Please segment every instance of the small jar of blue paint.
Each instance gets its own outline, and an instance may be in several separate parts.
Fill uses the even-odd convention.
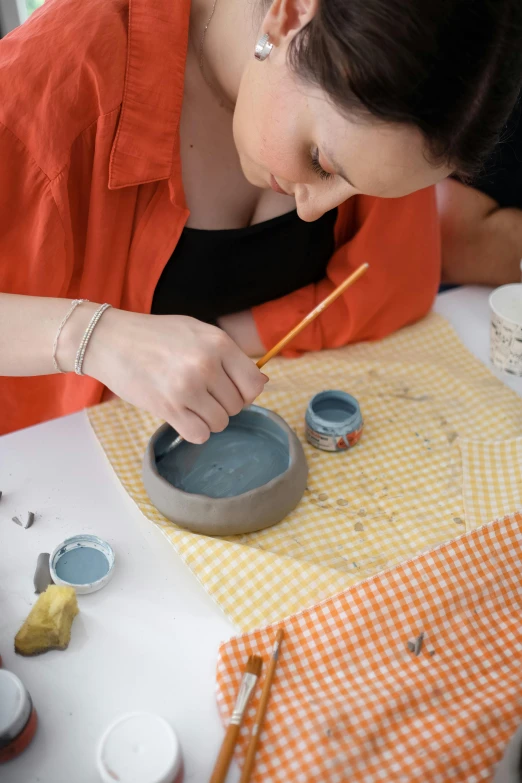
[[[344,451],[351,448],[360,440],[363,429],[363,420],[358,402],[353,396],[343,391],[329,390],[315,395],[310,401],[307,408],[305,420],[306,438],[311,445],[322,450],[332,452]]]
[[[114,550],[107,542],[96,536],[88,534],[81,534],[67,539],[55,548],[50,558],[50,570],[52,579],[55,584],[75,587],[77,594],[85,594],[94,592],[102,588],[113,576],[115,560]]]

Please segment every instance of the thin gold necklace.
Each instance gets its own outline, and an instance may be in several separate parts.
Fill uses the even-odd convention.
[[[211,12],[207,22],[204,28],[199,47],[198,56],[200,71],[207,85],[211,90],[219,102],[221,107],[232,112],[234,111],[234,106],[207,77],[204,68],[204,47],[207,31],[213,18],[218,0],[214,0]]]

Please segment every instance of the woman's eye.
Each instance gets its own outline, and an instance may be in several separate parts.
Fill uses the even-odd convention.
[[[334,175],[329,172],[325,171],[319,162],[319,152],[316,147],[311,153],[310,158],[311,168],[322,180],[326,180],[331,179]]]

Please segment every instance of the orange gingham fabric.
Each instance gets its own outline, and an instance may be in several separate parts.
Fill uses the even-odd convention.
[[[374,783],[385,781],[444,783],[455,781],[470,783],[489,780],[508,740],[522,720],[522,518],[519,514],[491,523],[390,570],[377,575],[283,621],[285,633],[253,777],[254,783]],[[271,626],[231,640],[221,647],[217,669],[217,699],[222,716],[227,723],[248,654],[262,654],[267,664],[277,626]],[[262,685],[261,681],[250,706],[237,751],[238,762],[242,763]],[[407,651],[406,643],[423,631],[427,635],[419,658]]]

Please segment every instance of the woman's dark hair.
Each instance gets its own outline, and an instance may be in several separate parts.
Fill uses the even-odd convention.
[[[522,83],[522,0],[321,0],[316,16],[293,40],[289,55],[291,66],[299,77],[322,88],[338,109],[360,118],[370,115],[383,121],[409,124],[418,127],[426,139],[429,158],[435,163],[448,163],[460,176],[469,177],[479,170],[484,157],[493,147],[514,105]]]

